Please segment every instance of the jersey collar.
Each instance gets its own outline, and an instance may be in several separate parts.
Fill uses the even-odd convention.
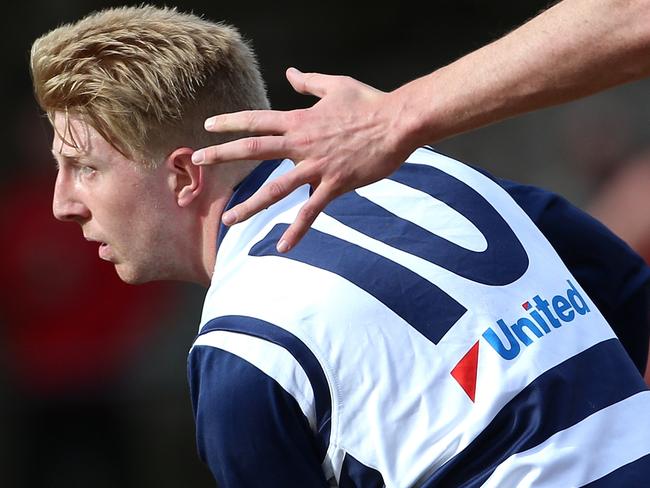
[[[244,201],[254,194],[264,183],[275,169],[282,163],[282,160],[267,160],[258,165],[251,173],[234,188],[233,194],[225,207],[224,212]],[[217,236],[217,250],[229,229],[229,227],[220,222],[219,230]]]

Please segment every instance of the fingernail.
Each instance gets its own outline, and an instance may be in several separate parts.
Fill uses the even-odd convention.
[[[207,130],[209,130],[213,128],[215,124],[215,118],[213,117],[207,119],[204,124],[204,128]]]
[[[193,153],[191,157],[193,163],[197,164],[203,162],[205,157],[205,154],[203,150],[198,150]]]
[[[236,215],[233,211],[229,211],[225,213],[224,213],[222,217],[222,221],[224,224],[229,226],[235,224],[237,219],[236,220]]]
[[[289,251],[290,248],[288,243],[284,240],[280,240],[278,244],[277,245],[277,251],[281,253],[285,253]]]

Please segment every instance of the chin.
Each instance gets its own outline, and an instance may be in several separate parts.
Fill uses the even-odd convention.
[[[118,264],[114,266],[120,279],[124,282],[131,285],[138,285],[157,280],[155,278],[146,273],[123,264]]]
[[[138,285],[158,281],[183,281],[182,277],[177,276],[167,270],[160,269],[153,266],[136,266],[125,263],[118,264],[115,264],[116,271],[120,279],[124,282],[131,285]]]

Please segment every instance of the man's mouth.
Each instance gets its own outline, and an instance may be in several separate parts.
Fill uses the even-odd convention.
[[[91,242],[95,242],[99,244],[98,253],[99,257],[104,260],[110,261],[111,255],[111,250],[110,245],[105,242],[89,237],[85,237],[87,241]]]
[[[100,242],[98,253],[99,257],[104,260],[110,261],[110,246],[104,242]]]

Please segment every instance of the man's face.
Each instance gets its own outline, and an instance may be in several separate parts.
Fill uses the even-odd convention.
[[[159,279],[173,278],[170,231],[174,221],[174,202],[168,179],[163,165],[156,169],[148,169],[138,165],[121,154],[102,137],[96,130],[77,118],[70,116],[67,129],[64,114],[56,113],[52,151],[59,165],[53,200],[53,213],[58,220],[79,222],[86,240],[97,242],[99,257],[113,263],[120,278],[125,282],[134,284]],[[66,144],[57,134],[73,134],[78,147]]]

